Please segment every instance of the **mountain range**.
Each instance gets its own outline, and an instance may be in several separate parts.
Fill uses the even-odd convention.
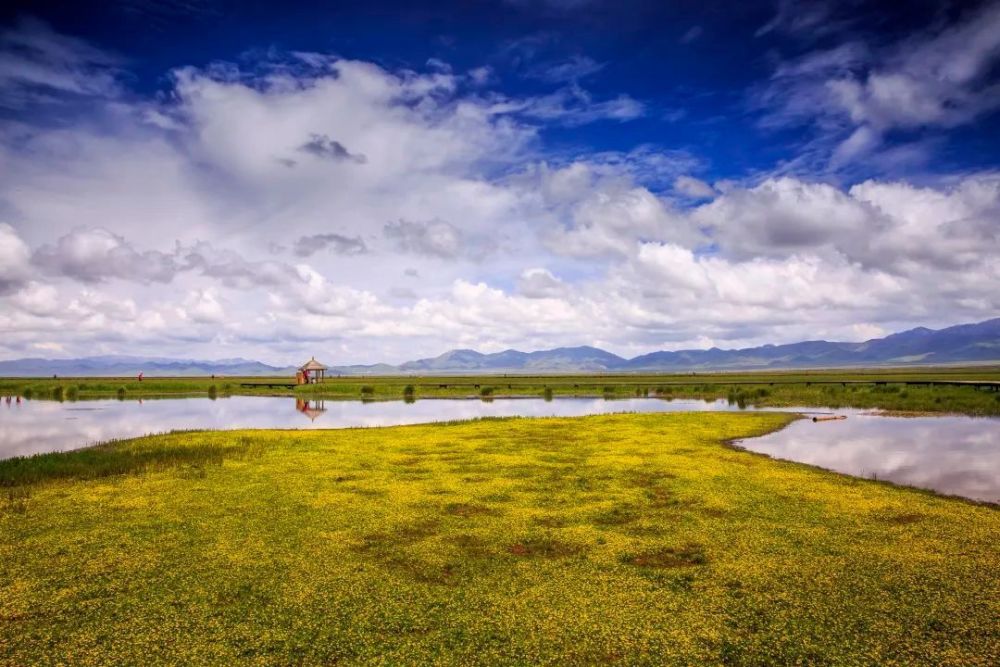
[[[703,350],[658,351],[628,359],[594,347],[565,347],[532,352],[510,350],[487,354],[468,349],[456,349],[435,357],[406,362],[402,364],[347,365],[331,367],[327,374],[359,375],[472,373],[661,372],[886,366],[1000,362],[1000,317],[978,323],[959,325],[939,330],[918,328],[863,342],[833,342],[821,340],[729,350],[714,348]],[[36,358],[0,361],[0,376],[129,376],[141,371],[150,376],[187,375],[255,376],[293,374],[295,369],[239,358],[210,361],[128,356],[99,356],[73,359],[48,359]]]

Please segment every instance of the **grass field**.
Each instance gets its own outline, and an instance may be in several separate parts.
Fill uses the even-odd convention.
[[[489,397],[520,396],[606,396],[610,397],[651,396],[714,400],[719,398],[761,406],[816,406],[872,408],[928,412],[949,412],[976,415],[1000,415],[1000,391],[971,386],[903,384],[936,381],[1000,381],[1000,366],[856,370],[646,375],[478,376],[330,378],[322,384],[284,387],[273,383],[291,383],[291,378],[148,378],[140,383],[133,378],[0,379],[0,395],[19,395],[39,399],[78,400],[115,397],[127,398],[150,397],[254,395],[279,395],[344,399],[397,400],[403,398]]]
[[[0,664],[461,664],[996,665],[1000,660],[1000,510],[782,462],[726,447],[724,441],[778,428],[792,415],[715,413],[497,420],[379,429],[186,433],[137,439],[82,451],[0,463]]]

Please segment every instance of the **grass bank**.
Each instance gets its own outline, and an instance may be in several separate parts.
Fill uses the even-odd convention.
[[[996,509],[824,472],[727,448],[722,442],[783,426],[791,415],[761,414],[601,415],[577,419],[497,420],[391,428],[309,432],[269,431],[183,433],[132,440],[83,451],[0,463],[0,664],[355,664],[889,664],[994,665],[1000,657],[1000,547],[1000,513]]]
[[[933,368],[697,374],[517,376],[456,376],[354,377],[332,378],[318,385],[282,386],[290,378],[148,378],[140,383],[133,378],[16,378],[0,379],[0,396],[16,395],[45,400],[84,400],[96,398],[146,398],[192,396],[270,395],[353,400],[414,400],[423,398],[516,397],[554,398],[573,396],[620,398],[642,396],[665,398],[727,399],[734,403],[762,406],[809,406],[877,408],[886,410],[1000,416],[1000,391],[975,386],[915,384],[933,382],[1000,381],[1000,367],[945,367]]]

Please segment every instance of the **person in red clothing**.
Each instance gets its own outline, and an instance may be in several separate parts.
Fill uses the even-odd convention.
[[[143,373],[141,370],[138,374],[138,381],[141,382],[142,382],[143,378]]]

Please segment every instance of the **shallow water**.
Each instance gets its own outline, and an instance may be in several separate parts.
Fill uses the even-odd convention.
[[[387,426],[489,417],[526,416],[570,416],[622,412],[662,412],[738,410],[724,401],[635,399],[607,400],[596,398],[560,398],[549,401],[538,399],[495,399],[491,401],[460,399],[428,399],[407,403],[403,401],[304,400],[287,397],[258,397],[239,396],[213,400],[198,398],[142,400],[92,400],[76,402],[32,401],[0,406],[0,459],[46,452],[70,450],[104,441],[178,430],[255,428],[264,429],[310,429]]]
[[[568,416],[628,412],[739,411],[739,407],[722,400],[561,398],[548,401],[533,398],[484,401],[460,399],[427,399],[409,403],[401,401],[304,401],[286,397],[231,397],[212,401],[204,398],[77,402],[29,401],[0,405],[0,458],[74,449],[99,442],[175,430],[255,428],[309,429],[399,425],[481,417],[526,416]],[[738,443],[744,448],[784,459],[794,460],[858,476],[873,477],[981,500],[1000,502],[1000,420],[952,416],[908,418],[875,416],[858,410],[837,410],[846,420],[814,423],[810,420],[797,421],[782,431]],[[808,408],[780,408],[789,412],[830,412]]]
[[[847,410],[836,410],[837,414],[848,414],[848,420],[813,423],[809,418],[798,421],[781,430],[767,435],[738,442],[741,447],[777,458],[800,462],[860,477],[879,479],[984,501],[1000,502],[1000,419],[953,416],[921,417],[894,417]]]

